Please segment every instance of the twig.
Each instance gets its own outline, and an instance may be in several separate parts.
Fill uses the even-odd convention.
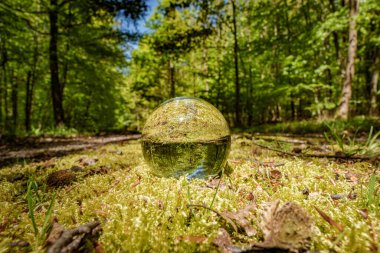
[[[80,248],[82,241],[83,238],[88,235],[91,236],[98,234],[100,231],[99,227],[101,223],[97,221],[93,221],[73,229],[64,231],[61,235],[49,249],[47,252],[50,253],[73,252],[74,252]]]
[[[238,231],[238,228],[235,222],[231,219],[222,213],[219,212],[209,207],[204,205],[192,204],[187,204],[187,207],[194,207],[199,209],[202,208],[209,210],[213,212],[223,219],[232,226],[235,231]]]
[[[280,167],[285,165],[285,163],[281,163],[267,162],[262,162],[255,159],[252,159],[253,162],[261,166],[266,167]]]
[[[365,160],[378,159],[378,158],[371,156],[360,156],[342,155],[338,155],[318,154],[299,154],[291,152],[289,152],[273,148],[267,146],[252,142],[252,144],[268,150],[269,150],[286,155],[290,156],[305,157],[323,158],[340,159],[346,159],[361,160]]]
[[[339,232],[343,232],[344,229],[342,225],[338,223],[329,216],[324,212],[317,207],[315,205],[314,207],[316,210],[324,220],[328,222],[331,226],[335,227]]]

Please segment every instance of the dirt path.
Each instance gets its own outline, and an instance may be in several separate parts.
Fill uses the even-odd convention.
[[[47,137],[22,139],[17,141],[0,144],[0,168],[13,163],[21,162],[25,160],[31,160],[36,161],[49,159],[56,156],[61,156],[87,149],[94,148],[111,143],[119,143],[140,138],[141,134],[129,134],[127,135],[92,136],[67,138],[53,138]]]

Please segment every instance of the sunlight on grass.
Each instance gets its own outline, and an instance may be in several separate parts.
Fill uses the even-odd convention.
[[[379,181],[379,170],[367,162],[345,162],[339,163],[324,159],[282,158],[267,150],[260,150],[259,154],[252,154],[251,140],[234,134],[229,162],[234,169],[231,175],[223,177],[215,196],[216,187],[210,187],[208,181],[198,179],[189,181],[184,178],[159,178],[151,175],[148,168],[143,161],[139,141],[132,141],[123,145],[108,145],[92,151],[88,151],[58,159],[52,167],[39,168],[43,163],[10,166],[0,170],[1,183],[0,188],[0,252],[8,252],[10,243],[16,240],[22,240],[30,243],[30,249],[34,252],[43,251],[43,244],[35,234],[36,227],[42,233],[54,192],[56,193],[52,216],[57,218],[59,223],[69,228],[97,219],[102,223],[103,231],[98,242],[109,252],[125,251],[134,252],[148,251],[157,252],[210,252],[219,250],[211,244],[221,226],[220,217],[208,210],[189,209],[186,204],[201,204],[209,206],[218,211],[236,211],[252,204],[256,206],[256,210],[253,214],[251,224],[258,232],[253,238],[232,232],[234,244],[239,245],[251,240],[258,241],[263,239],[259,226],[264,203],[278,199],[283,202],[294,201],[305,209],[314,220],[312,249],[345,252],[369,252],[374,243],[380,249],[380,243],[373,238],[380,234]],[[78,180],[67,186],[56,189],[46,186],[46,178],[49,173],[78,165],[81,157],[95,157],[99,160],[94,165],[84,166],[84,171],[78,173]],[[34,181],[38,186],[33,193],[39,195],[38,207],[34,208],[35,229],[28,210],[28,194],[26,180],[9,182],[9,178],[17,172],[27,175],[26,179],[33,175]],[[325,221],[316,211],[314,207],[318,207],[344,228],[342,234]],[[206,240],[200,243],[181,239],[186,235],[207,236]],[[285,163],[277,168],[259,165],[252,160],[266,162]],[[369,212],[366,219],[357,211],[364,208]],[[331,194],[345,195],[341,199],[333,200]],[[87,176],[83,175],[92,170],[99,172]],[[103,173],[96,168],[108,168]]]

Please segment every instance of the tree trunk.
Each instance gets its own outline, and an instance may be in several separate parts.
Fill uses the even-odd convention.
[[[380,55],[379,57],[380,50],[376,50],[375,53],[376,54],[375,56],[374,67],[371,80],[371,84],[370,103],[370,110],[369,112],[370,116],[378,116],[377,99],[378,83],[380,71]]]
[[[175,78],[174,73],[175,75],[174,71],[175,73],[174,65],[171,59],[169,61],[169,75],[170,91],[170,97],[173,98],[175,97]]]
[[[50,3],[49,17],[50,25],[50,37],[49,56],[49,60],[51,79],[51,91],[53,106],[54,118],[56,127],[63,124],[64,120],[63,101],[63,90],[61,87],[59,80],[58,50],[57,43],[58,45],[58,21],[57,0],[51,0]]]
[[[31,83],[32,75],[32,71],[28,71],[27,75],[26,88],[26,93],[25,112],[25,129],[28,133],[31,129],[31,118],[32,92]]]
[[[233,26],[234,46],[234,57],[235,77],[235,126],[240,128],[241,124],[241,119],[240,110],[241,112],[240,103],[240,90],[239,75],[238,54],[238,45],[237,34],[236,13],[236,8],[235,1],[231,0],[232,5],[233,17]]]
[[[350,0],[350,10],[349,33],[349,39],[348,58],[344,80],[340,101],[338,109],[336,113],[336,117],[342,119],[347,120],[349,115],[349,105],[352,93],[352,83],[354,78],[355,70],[355,60],[357,48],[357,35],[356,22],[356,18],[359,12],[359,0]]]
[[[14,136],[15,135],[17,130],[18,110],[18,85],[17,81],[13,75],[12,78],[12,87],[11,92],[12,110],[12,125],[11,132]]]

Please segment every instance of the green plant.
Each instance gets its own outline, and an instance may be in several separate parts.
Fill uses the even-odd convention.
[[[27,187],[27,192],[26,196],[27,200],[28,210],[29,217],[31,220],[35,236],[39,239],[43,239],[49,229],[50,225],[50,221],[52,213],[56,195],[56,193],[53,193],[52,199],[51,199],[47,210],[45,216],[44,222],[40,231],[38,227],[35,216],[35,212],[38,207],[40,207],[40,205],[44,203],[43,199],[39,193],[39,188],[37,182],[31,177],[28,182]]]
[[[376,188],[376,175],[374,174],[372,174],[370,178],[368,186],[367,199],[367,207],[371,209],[371,208],[376,207],[378,208],[379,206],[379,198],[380,196],[378,196],[378,188]]]
[[[356,154],[360,154],[368,156],[374,156],[380,152],[380,146],[377,140],[380,134],[380,131],[374,134],[373,126],[371,126],[366,142],[362,142],[357,137],[360,127],[356,129],[355,134],[351,137],[343,131],[343,133],[338,133],[337,129],[334,124],[330,124],[324,123],[329,130],[329,132],[323,132],[326,139],[332,146],[332,147],[336,146],[339,148],[336,151],[340,152],[348,156],[351,156]]]

